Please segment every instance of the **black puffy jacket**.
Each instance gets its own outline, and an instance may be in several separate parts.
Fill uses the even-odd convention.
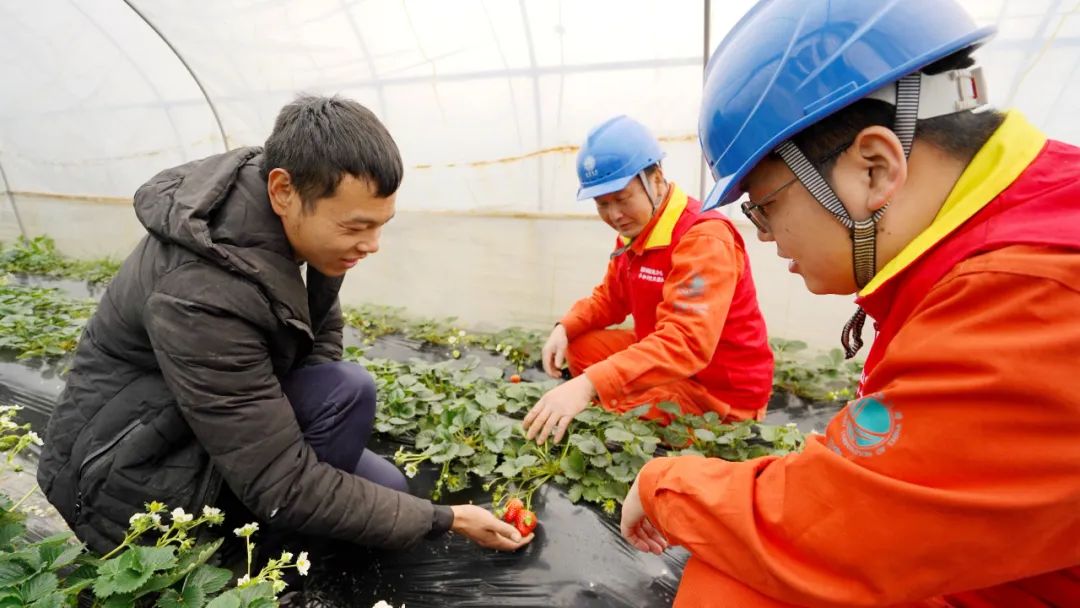
[[[193,512],[216,501],[222,481],[260,519],[282,529],[382,547],[407,547],[433,529],[433,507],[429,501],[392,491],[319,462],[304,438],[278,379],[298,367],[341,358],[342,317],[337,299],[341,281],[309,269],[306,287],[259,170],[261,148],[245,148],[162,171],[136,192],[135,212],[148,231],[106,291],[78,346],[66,385],[50,421],[38,474],[40,486],[79,537],[95,550],[105,551],[122,541],[130,517],[152,499]]]

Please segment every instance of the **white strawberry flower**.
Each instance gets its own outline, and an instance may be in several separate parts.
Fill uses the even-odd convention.
[[[296,565],[298,571],[301,576],[307,576],[311,567],[311,563],[308,559],[308,553],[305,551],[300,553],[297,558]]]
[[[259,527],[257,523],[248,523],[241,527],[234,530],[234,534],[239,537],[245,538],[246,537],[251,537],[254,533],[258,531]]]
[[[202,517],[212,524],[220,523],[224,520],[224,516],[222,512],[219,508],[207,506],[204,506],[202,510]]]
[[[172,520],[174,524],[183,524],[191,522],[194,518],[192,514],[188,514],[181,508],[176,508],[171,512]]]

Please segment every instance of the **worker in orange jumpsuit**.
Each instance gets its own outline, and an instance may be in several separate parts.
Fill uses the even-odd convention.
[[[856,0],[767,0],[759,3],[723,40],[709,64],[700,121],[702,145],[717,184],[706,201],[707,209],[749,195],[742,209],[813,293],[858,294],[859,312],[843,333],[850,354],[858,348],[864,310],[878,329],[857,397],[829,422],[825,435],[811,436],[801,453],[737,463],[690,457],[657,459],[644,466],[623,504],[622,533],[639,549],[657,552],[674,543],[692,552],[674,606],[867,606],[900,605],[971,607],[1080,606],[1080,355],[1080,148],[1049,139],[1017,113],[991,111],[985,104],[985,84],[970,55],[994,30],[978,28],[954,0],[914,0],[887,4]]]
[[[541,354],[545,371],[558,378],[565,360],[574,378],[546,393],[525,418],[526,435],[543,443],[551,432],[559,442],[571,420],[594,400],[609,411],[622,412],[648,403],[654,407],[645,416],[666,421],[671,417],[654,406],[664,402],[676,403],[683,412],[698,415],[713,411],[722,419],[761,419],[772,387],[773,360],[744,245],[736,228],[719,212],[701,213],[701,204],[663,176],[661,145],[642,124],[626,116],[617,116],[592,129],[578,156],[579,200],[594,199],[601,218],[619,233],[603,282],[588,297],[578,301],[554,328]],[[634,329],[607,329],[624,321],[633,316]]]

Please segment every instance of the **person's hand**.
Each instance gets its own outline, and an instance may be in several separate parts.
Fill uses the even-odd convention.
[[[558,324],[553,329],[542,350],[542,363],[544,371],[550,376],[557,379],[562,377],[561,371],[566,359],[566,353],[568,346],[568,339],[565,328],[562,324]]]
[[[623,502],[620,527],[623,537],[638,550],[659,555],[668,548],[669,544],[667,540],[663,535],[649,520],[646,515],[640,499],[638,478],[636,478]]]
[[[575,378],[548,391],[529,412],[524,419],[523,424],[527,440],[536,439],[537,444],[543,444],[551,433],[556,444],[562,439],[573,418],[587,408],[596,394],[595,387],[585,374]]]
[[[473,542],[485,548],[503,551],[515,551],[532,541],[535,535],[531,534],[523,538],[514,526],[502,521],[489,511],[476,505],[456,505],[451,507],[454,514],[454,520],[450,530],[467,538]]]

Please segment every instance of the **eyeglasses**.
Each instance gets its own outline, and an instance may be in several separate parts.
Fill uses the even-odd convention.
[[[794,177],[785,183],[765,197],[761,203],[754,203],[748,200],[741,203],[741,209],[746,216],[755,226],[760,232],[768,234],[770,231],[769,223],[765,206],[775,202],[777,196],[784,190],[798,181],[798,177]]]
[[[798,181],[798,177],[796,176],[766,196],[761,203],[754,203],[748,200],[743,202],[741,206],[743,212],[759,231],[768,234],[770,229],[765,206],[774,202],[778,194]],[[833,149],[814,164],[819,167],[826,165],[836,158],[850,147],[854,141],[847,141]]]

